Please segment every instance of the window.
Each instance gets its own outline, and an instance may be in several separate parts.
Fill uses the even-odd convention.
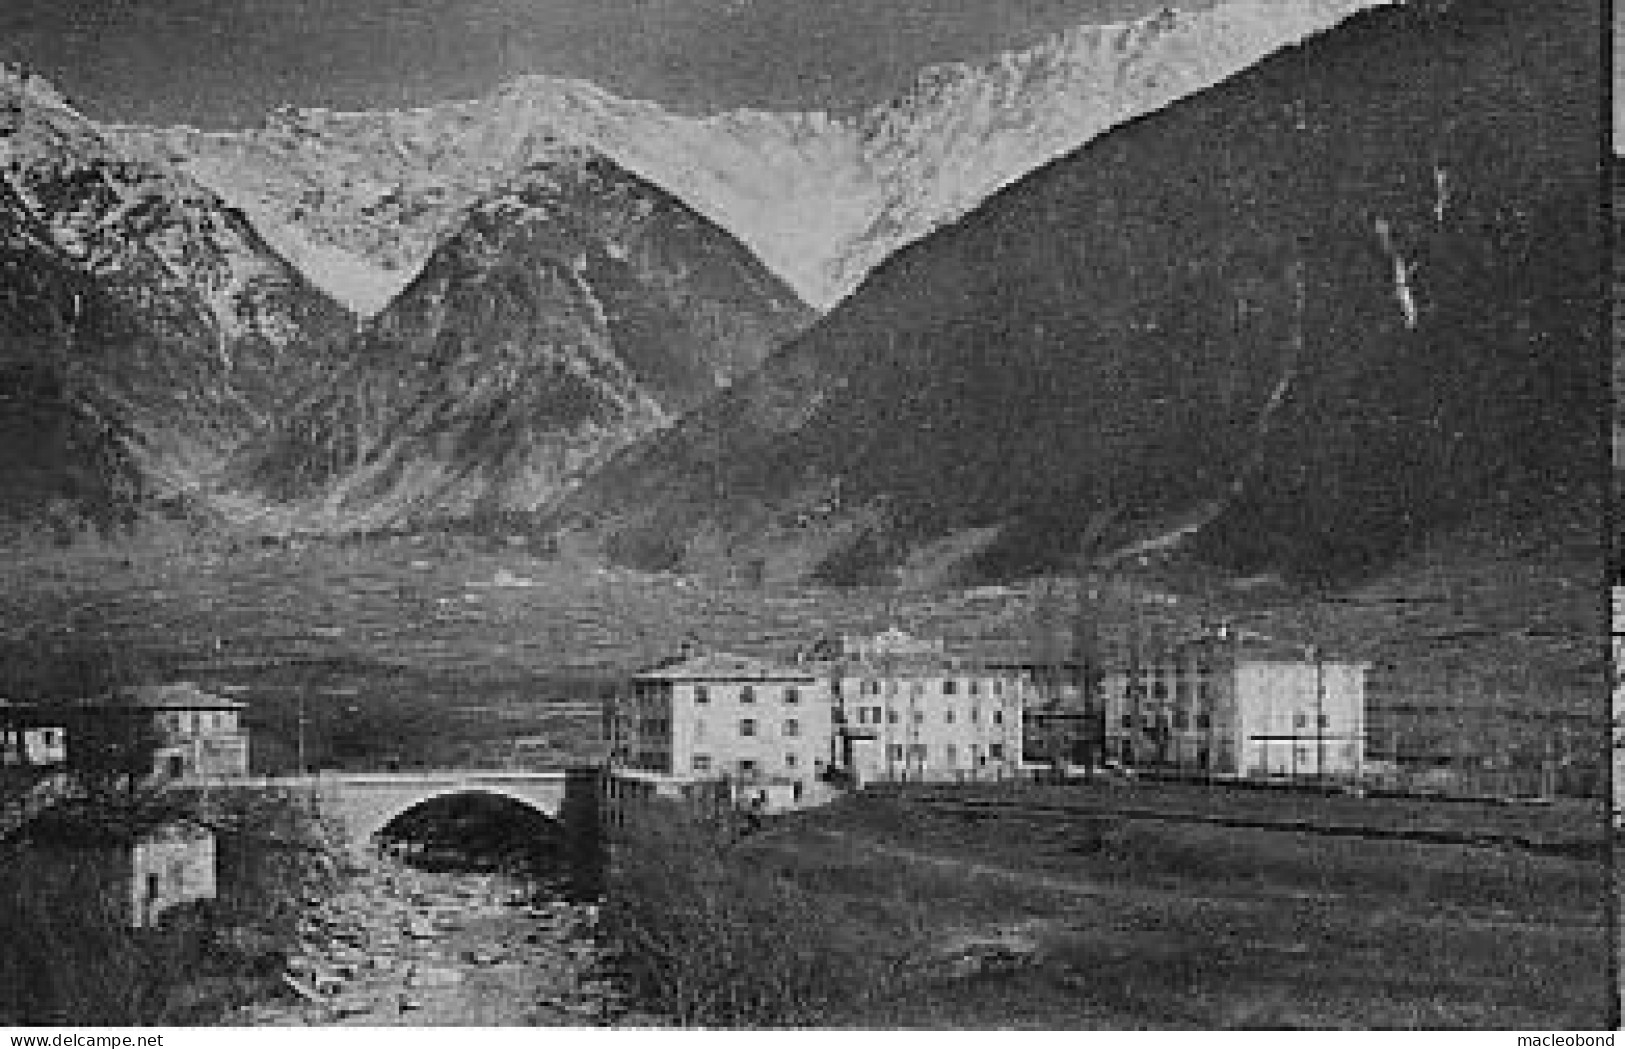
[[[1189,727],[1188,720],[1188,715],[1183,711],[1176,711],[1173,718],[1173,728],[1182,730]]]
[[[797,737],[801,733],[798,719],[788,719],[784,722],[783,729],[783,734],[788,737]]]
[[[832,722],[836,725],[844,725],[846,721],[845,711],[840,708],[835,708],[832,712]]]
[[[1002,696],[1004,692],[1004,683],[1002,679],[995,679],[992,683],[992,693],[997,696]]]
[[[975,723],[980,721],[980,712],[978,707],[972,707],[970,711],[970,717],[972,722]]]
[[[1159,677],[1153,681],[1151,692],[1153,699],[1166,700],[1168,697],[1168,689],[1165,680]]]
[[[867,707],[859,707],[857,711],[859,724],[867,724],[869,711]]]
[[[747,776],[751,776],[757,773],[758,769],[757,762],[753,759],[741,759],[737,762],[739,774]]]
[[[706,772],[711,770],[712,766],[712,761],[709,755],[697,754],[692,757],[691,764],[692,770],[696,772]]]
[[[1308,748],[1304,747],[1299,747],[1295,749],[1295,760],[1297,764],[1302,765],[1310,764],[1310,752]]]
[[[889,749],[889,755],[892,760],[901,760],[903,756],[903,746],[900,744],[892,744]]]
[[[957,764],[958,756],[957,746],[953,744],[948,744],[945,748],[946,761],[949,766],[953,766]]]
[[[1306,715],[1300,712],[1293,715],[1293,727],[1300,728],[1307,726],[1307,719]]]
[[[956,695],[957,682],[951,679],[947,679],[942,682],[941,690],[943,695]]]
[[[740,703],[752,703],[755,699],[754,687],[745,684],[740,691]]]
[[[945,722],[948,724],[955,724],[955,710],[949,707],[945,712]]]
[[[1207,713],[1203,712],[1196,715],[1196,727],[1200,729],[1208,729],[1211,725],[1211,716]]]
[[[1004,748],[1003,744],[994,743],[988,745],[988,755],[991,760],[1003,760],[1004,756]]]
[[[1320,728],[1328,728],[1330,725],[1330,719],[1329,715],[1322,713],[1317,716],[1317,723]]]
[[[923,711],[916,709],[912,711],[912,719],[915,724],[924,724],[925,716]]]
[[[694,702],[697,704],[705,704],[709,703],[709,692],[707,687],[703,685],[698,685],[694,687]]]
[[[756,729],[756,722],[752,719],[742,719],[740,722],[740,735],[744,737],[750,737],[755,735]]]
[[[784,764],[786,768],[794,769],[798,767],[798,756],[794,753],[787,753],[784,758]]]
[[[870,715],[871,723],[877,725],[882,723],[882,708],[877,706],[870,708],[871,713]]]
[[[800,694],[798,688],[794,686],[787,686],[784,691],[784,702],[788,704],[795,704],[799,702],[800,698]]]
[[[916,760],[923,763],[926,759],[927,755],[927,748],[925,744],[914,743],[909,745],[909,755],[912,760]]]
[[[897,724],[899,720],[898,712],[892,708],[886,708],[886,720],[888,724]]]
[[[1123,714],[1121,717],[1121,727],[1124,729],[1131,729],[1133,726],[1133,718],[1132,714]]]
[[[992,720],[995,725],[1003,725],[1003,712],[998,710],[992,711]]]

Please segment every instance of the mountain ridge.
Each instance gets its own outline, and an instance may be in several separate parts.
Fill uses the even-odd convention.
[[[813,305],[822,310],[841,298],[887,253],[958,215],[1007,182],[1127,118],[1210,86],[1270,53],[1382,0],[1233,0],[1207,11],[1159,13],[1127,23],[1071,29],[1025,51],[974,63],[949,63],[922,70],[911,92],[856,116],[741,110],[695,118],[669,112],[654,103],[623,99],[586,81],[540,76],[520,77],[482,99],[391,112],[279,111],[258,131],[234,133],[114,126],[109,131],[128,147],[175,162],[245,211],[312,279],[361,314],[373,314],[406,282],[462,208],[523,166],[529,140],[540,134],[574,138],[675,194],[742,240]]]
[[[534,510],[630,440],[654,431],[759,364],[774,344],[804,326],[811,316],[791,291],[732,238],[664,192],[591,150],[555,142],[544,159],[476,203],[403,293],[350,343],[344,369],[286,415],[231,467],[220,503],[229,516],[263,531],[347,531]]]

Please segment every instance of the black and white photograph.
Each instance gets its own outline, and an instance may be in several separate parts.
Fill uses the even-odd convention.
[[[0,1029],[13,1045],[200,1046],[311,1027],[318,1046],[401,1027],[668,1044],[684,1031],[1065,1032],[1147,1045],[1186,1032],[1499,1032],[1501,1045],[1610,1047],[1621,1018],[1621,793],[1625,776],[1624,257],[1625,123],[1612,81],[1624,22],[1597,0],[3,0],[0,4]]]

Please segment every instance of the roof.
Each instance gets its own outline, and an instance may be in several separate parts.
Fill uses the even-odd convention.
[[[692,656],[681,656],[669,658],[634,674],[634,680],[657,681],[693,680],[700,681],[759,681],[770,680],[812,682],[816,680],[812,673],[804,668],[753,657],[718,652]]]
[[[243,709],[246,704],[206,692],[193,682],[179,682],[167,684],[146,684],[115,689],[112,693],[83,701],[82,707],[119,708],[137,710],[201,710]]]

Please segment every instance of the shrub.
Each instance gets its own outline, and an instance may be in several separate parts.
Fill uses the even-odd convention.
[[[601,928],[616,953],[620,969],[649,1007],[686,1026],[745,1028],[827,1026],[867,1002],[895,992],[908,978],[916,938],[867,923],[832,898],[810,892],[741,852],[727,823],[652,811],[632,827],[613,858]]]

